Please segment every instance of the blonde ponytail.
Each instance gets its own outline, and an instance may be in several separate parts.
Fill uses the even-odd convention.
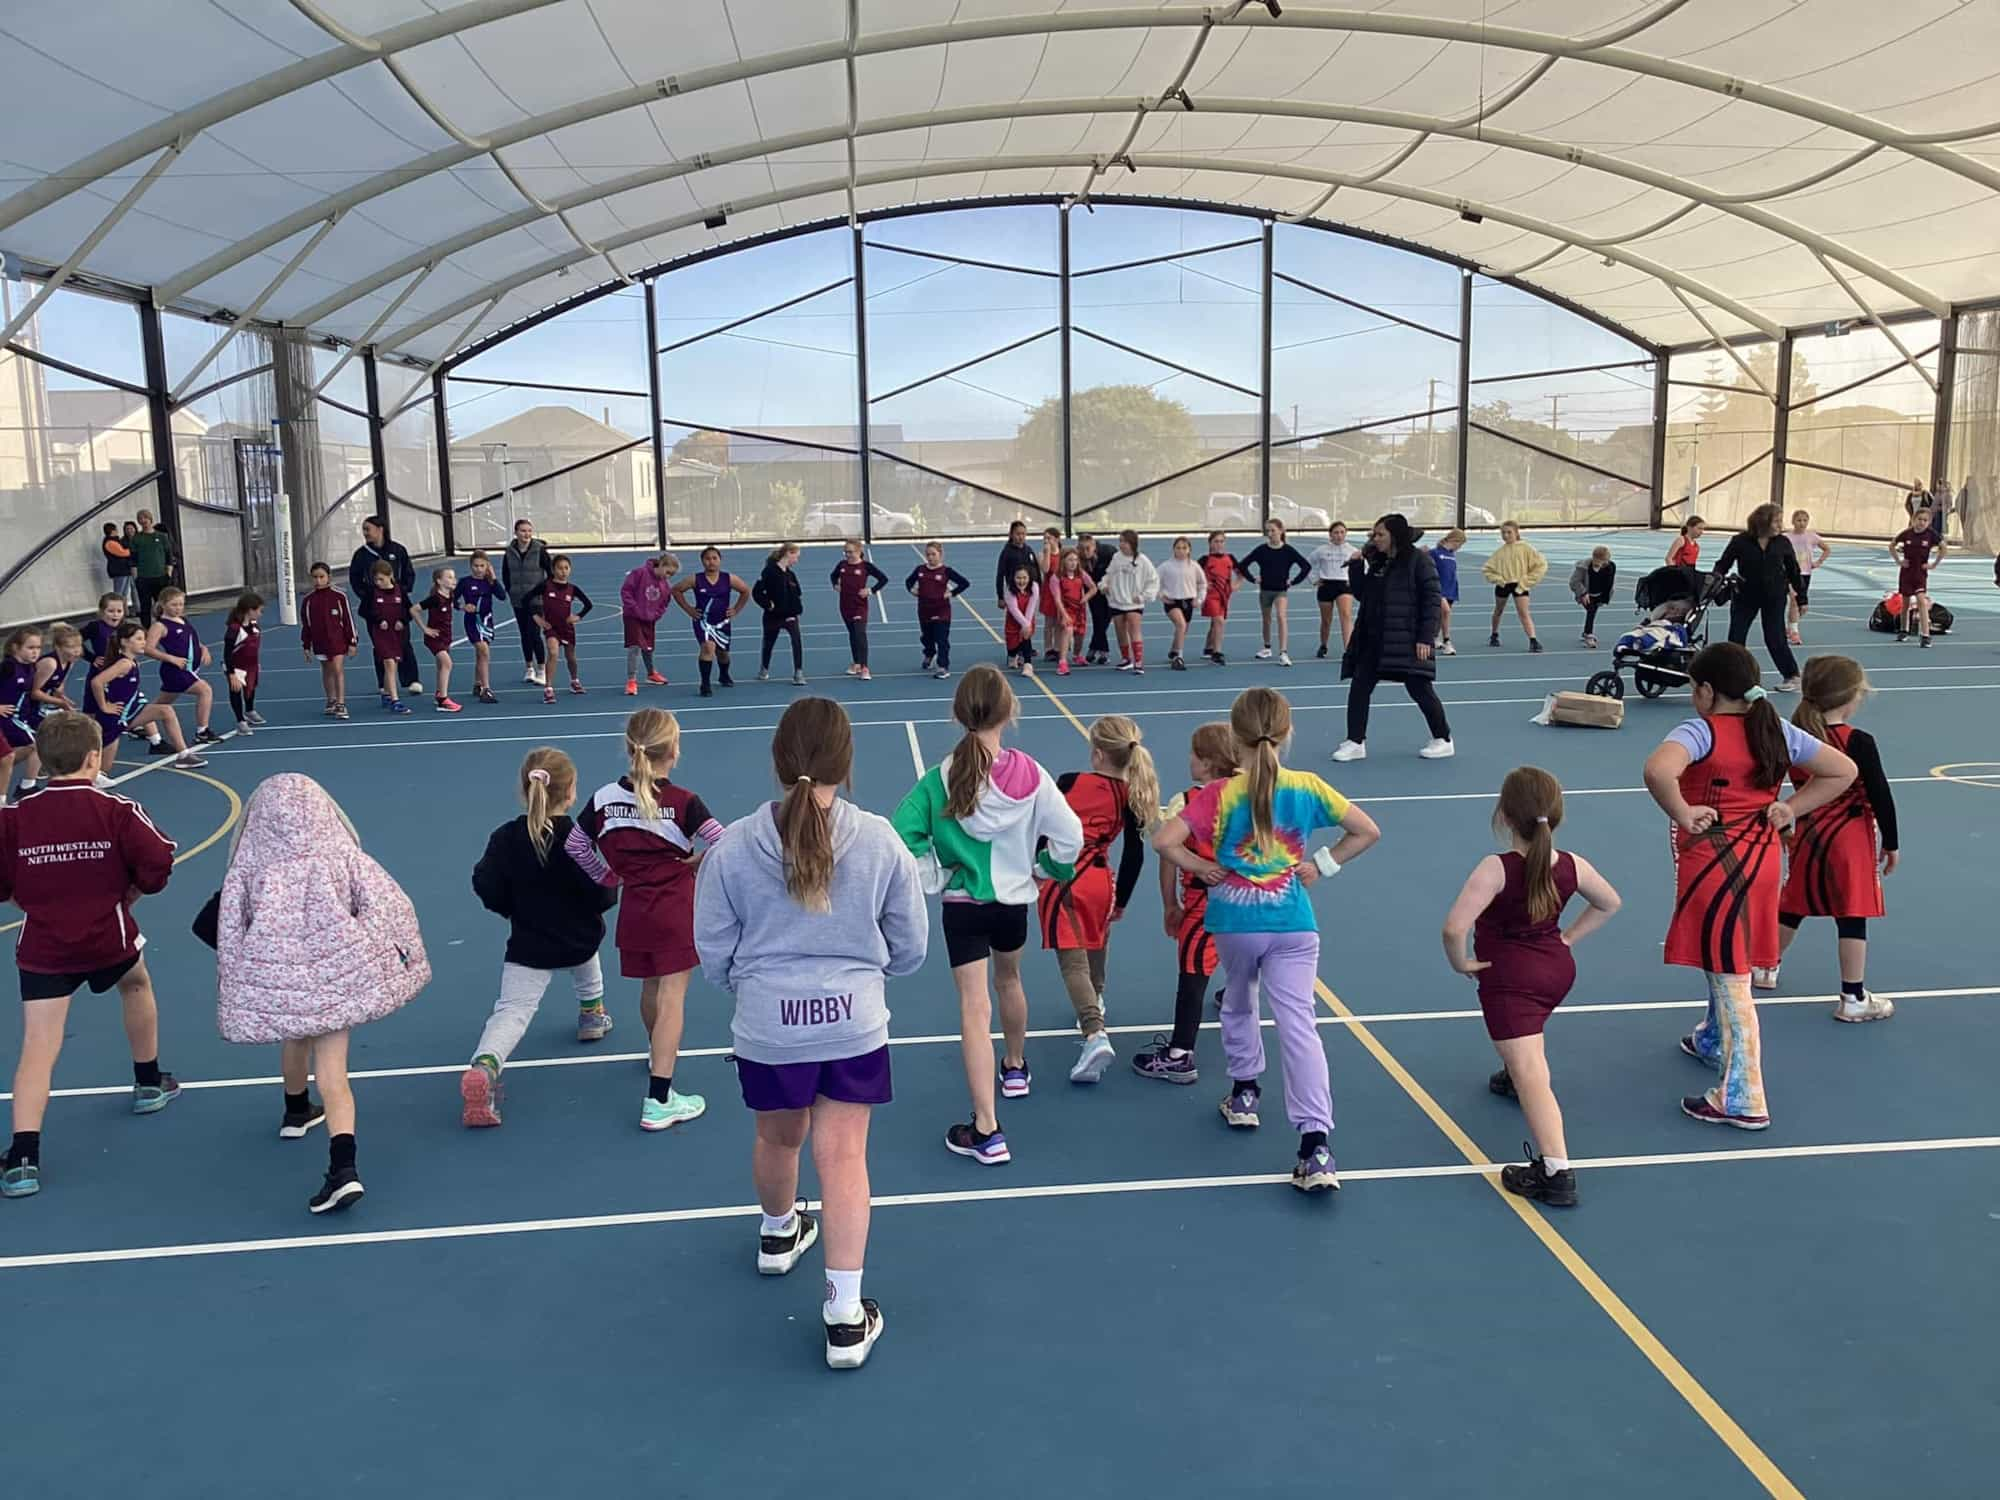
[[[1239,749],[1239,763],[1246,769],[1249,781],[1254,843],[1267,853],[1275,843],[1274,798],[1280,770],[1279,746],[1290,737],[1293,717],[1287,700],[1271,688],[1253,687],[1240,694],[1231,708],[1230,729]]]
[[[1161,813],[1160,786],[1153,759],[1142,743],[1142,731],[1135,721],[1125,715],[1107,715],[1099,718],[1090,726],[1089,737],[1093,749],[1101,754],[1112,768],[1112,773],[1126,784],[1128,806],[1142,827],[1149,828],[1158,823]]]
[[[573,804],[576,787],[575,765],[563,751],[549,747],[538,747],[525,756],[520,773],[520,791],[525,809],[528,833],[539,860],[546,864],[552,844],[554,817]]]
[[[678,759],[680,728],[674,715],[664,709],[651,708],[638,711],[629,718],[626,728],[626,745],[635,804],[642,818],[651,821],[659,818],[660,812],[653,790],[653,782],[667,773]]]

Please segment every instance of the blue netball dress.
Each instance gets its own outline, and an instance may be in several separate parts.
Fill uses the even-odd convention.
[[[494,639],[494,600],[499,587],[497,580],[471,576],[458,580],[454,592],[454,601],[465,616],[465,638],[470,645]]]
[[[23,663],[9,655],[0,666],[0,706],[9,707],[14,711],[0,716],[0,737],[10,749],[21,749],[33,745],[33,737],[27,715],[30,708],[29,693],[32,686],[35,667],[33,663]]]
[[[712,583],[704,572],[695,577],[692,592],[698,616],[692,623],[696,641],[713,640],[720,649],[730,649],[731,623],[729,612],[732,596],[732,576],[723,570]]]
[[[160,685],[162,693],[180,693],[190,690],[197,680],[196,667],[199,659],[200,643],[194,627],[184,619],[178,620],[162,617],[158,620],[164,629],[158,648],[164,654],[186,660],[190,665],[185,669],[164,662],[160,663]]]

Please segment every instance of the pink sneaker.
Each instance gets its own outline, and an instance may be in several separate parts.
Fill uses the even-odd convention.
[[[446,713],[457,713],[462,711],[462,705],[448,697],[437,697],[436,702],[436,707],[438,711]]]
[[[553,704],[556,700],[556,695],[553,686],[544,687],[543,700],[545,704]]]
[[[1070,662],[1066,659],[1058,661],[1057,668],[1058,675],[1063,676],[1070,675]]]
[[[580,680],[572,679],[570,685],[570,690],[572,694],[577,695],[585,694],[586,690]]]

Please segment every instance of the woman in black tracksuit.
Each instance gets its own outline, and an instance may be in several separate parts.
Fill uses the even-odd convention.
[[[1734,536],[1712,569],[1717,581],[1736,568],[1741,586],[1730,607],[1729,641],[1745,645],[1753,620],[1761,619],[1764,643],[1781,680],[1779,691],[1798,691],[1800,667],[1788,641],[1787,611],[1790,600],[1802,587],[1796,553],[1782,532],[1782,507],[1767,503],[1751,511],[1743,531]]]
[[[1383,515],[1372,528],[1368,545],[1349,562],[1350,579],[1358,604],[1356,622],[1341,660],[1341,677],[1349,683],[1346,736],[1331,758],[1340,763],[1365,759],[1371,699],[1379,681],[1399,681],[1423,714],[1431,739],[1418,753],[1425,759],[1448,759],[1456,752],[1445,710],[1434,686],[1437,669],[1434,646],[1441,614],[1441,586],[1431,553],[1415,545],[1423,533],[1412,528],[1403,514]]]
[[[771,552],[751,593],[762,612],[762,632],[758,680],[767,680],[774,647],[780,633],[789,635],[794,666],[793,682],[802,686],[805,682],[802,659],[802,644],[799,623],[803,608],[803,591],[794,568],[801,552],[797,544],[784,543]]]

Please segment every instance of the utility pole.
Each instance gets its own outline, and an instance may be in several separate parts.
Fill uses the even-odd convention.
[[[1435,477],[1434,414],[1436,406],[1436,392],[1439,381],[1433,377],[1428,380],[1428,389],[1426,407],[1426,474]]]

